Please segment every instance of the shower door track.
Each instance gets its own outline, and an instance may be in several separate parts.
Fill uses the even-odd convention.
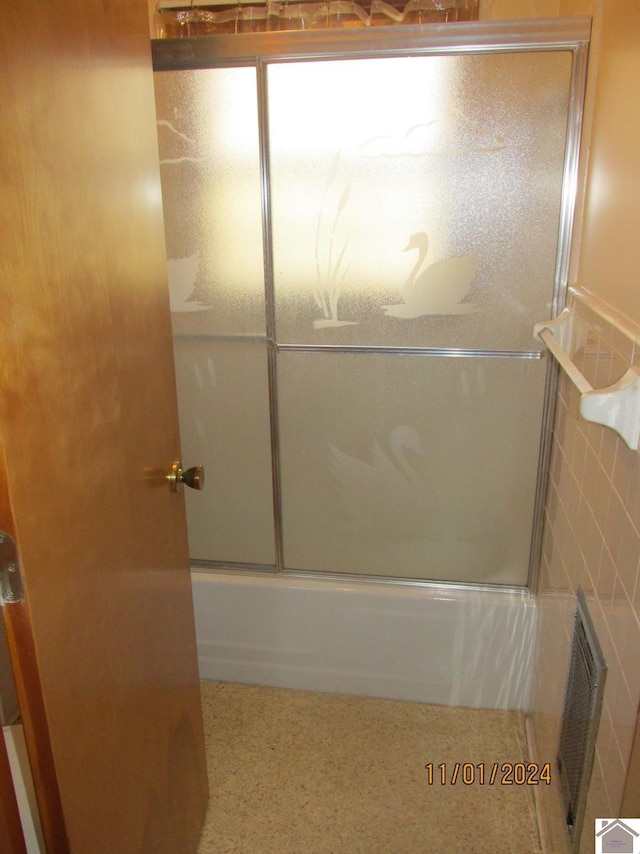
[[[323,578],[337,581],[464,588],[528,592],[536,586],[541,554],[543,511],[549,472],[551,429],[555,412],[557,368],[550,363],[547,369],[527,585],[479,584],[386,576],[365,576],[287,569],[284,558],[278,410],[277,353],[284,352],[403,355],[442,358],[503,359],[541,360],[545,355],[539,350],[510,351],[450,348],[284,344],[277,344],[272,249],[268,123],[267,66],[283,62],[418,56],[566,50],[573,54],[558,235],[558,245],[551,313],[553,317],[565,306],[573,216],[577,184],[579,149],[591,18],[563,18],[514,21],[439,24],[363,29],[278,32],[152,40],[153,72],[197,70],[246,66],[255,68],[257,77],[259,138],[267,335],[255,334],[196,336],[210,340],[240,340],[266,344],[270,408],[275,547],[275,565],[209,560],[192,560],[192,566],[213,572],[231,569],[249,574],[267,574],[312,579]],[[191,339],[190,335],[177,335],[181,339]]]
[[[191,561],[191,568],[199,572],[228,576],[231,571],[234,575],[262,578],[268,575],[272,578],[295,579],[312,582],[321,580],[335,583],[361,586],[372,585],[381,585],[385,587],[412,587],[424,589],[447,591],[473,591],[500,592],[519,595],[527,599],[530,593],[528,586],[493,583],[426,579],[392,576],[379,576],[283,569],[278,572],[273,565],[265,564],[235,563],[231,561],[223,561],[199,559]]]
[[[568,50],[577,54],[588,46],[592,19],[585,17],[502,21],[415,25],[349,29],[317,30],[205,36],[171,39],[151,40],[153,71],[193,70],[227,66],[254,64],[266,58],[270,62],[383,56],[480,53],[506,51]]]

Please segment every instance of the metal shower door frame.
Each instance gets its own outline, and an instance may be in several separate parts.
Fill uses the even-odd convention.
[[[578,165],[591,19],[581,18],[542,19],[331,30],[276,32],[152,40],[153,72],[252,67],[256,71],[266,314],[266,337],[269,385],[275,542],[275,572],[287,576],[367,581],[382,583],[479,589],[502,589],[518,592],[535,589],[540,563],[544,506],[548,481],[551,436],[557,386],[557,370],[550,360],[547,370],[527,586],[476,584],[387,577],[350,576],[286,569],[284,559],[278,411],[277,354],[283,351],[393,353],[453,357],[542,359],[541,350],[517,351],[470,350],[435,348],[277,344],[273,263],[267,70],[270,65],[293,62],[401,57],[471,55],[492,53],[568,51],[573,54],[555,272],[551,314],[554,318],[565,305],[578,175]],[[273,572],[272,566],[240,565],[222,561],[196,561],[199,568]]]

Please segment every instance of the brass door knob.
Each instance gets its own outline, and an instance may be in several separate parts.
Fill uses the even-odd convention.
[[[167,476],[172,490],[176,492],[180,490],[180,485],[183,483],[191,488],[201,491],[204,487],[205,474],[203,466],[195,466],[184,471],[180,460],[173,462],[170,473]]]

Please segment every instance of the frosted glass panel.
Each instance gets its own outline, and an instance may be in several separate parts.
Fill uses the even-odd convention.
[[[270,430],[267,365],[265,348],[263,344],[212,343],[202,339],[179,339],[174,342],[183,461],[185,465],[204,464],[206,472],[206,487],[201,493],[186,489],[190,553],[192,559],[268,564],[274,565],[273,503],[272,496]]]
[[[163,201],[164,205],[172,318],[176,332],[265,333],[264,283],[256,80],[255,70],[251,68],[221,69],[156,73],[155,80]]]
[[[532,350],[531,318],[549,316],[554,284],[572,54],[561,51],[370,59],[276,64],[268,68],[271,194],[278,341],[282,343],[354,344],[518,350]]]
[[[288,569],[523,585],[527,580],[545,376],[544,361],[520,359],[434,358],[391,355],[304,353],[286,352],[279,358],[279,404],[285,564]]]
[[[545,361],[513,357],[515,351],[536,350],[531,324],[550,315],[555,286],[573,57],[571,50],[505,50],[501,52],[292,60],[292,54],[255,57],[267,81],[258,88],[256,67],[242,66],[155,74],[161,168],[184,463],[207,466],[207,489],[186,495],[192,559],[305,571],[523,586],[527,584],[544,397]],[[459,357],[405,353],[413,347],[468,351]],[[272,471],[279,471],[280,500],[274,508]],[[481,351],[509,351],[511,358],[490,358]],[[367,348],[402,348],[383,355]],[[277,361],[270,377],[267,358]]]

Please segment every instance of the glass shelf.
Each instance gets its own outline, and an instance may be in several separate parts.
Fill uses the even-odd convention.
[[[229,3],[211,2],[194,5],[169,0],[158,4],[155,19],[155,37],[160,39],[244,33],[318,29],[349,29],[373,26],[466,22],[478,20],[478,0],[410,0],[406,3],[381,0],[359,3],[348,0],[331,0],[327,2],[304,2],[294,3],[269,1],[264,3],[245,2]]]

